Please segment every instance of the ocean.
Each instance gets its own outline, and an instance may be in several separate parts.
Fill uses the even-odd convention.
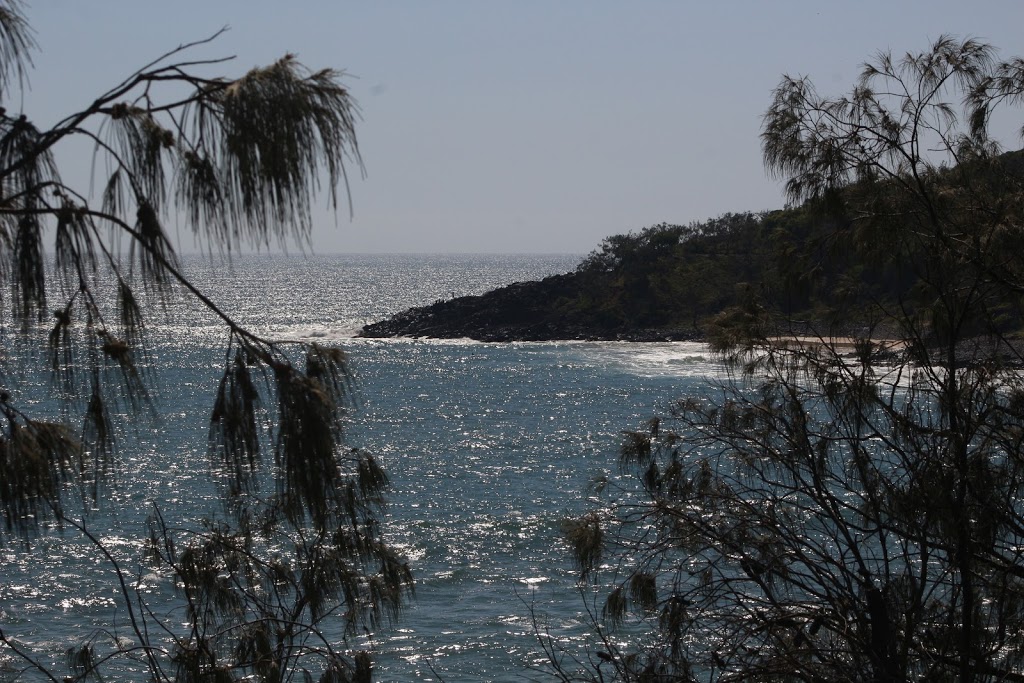
[[[548,342],[487,344],[466,340],[358,339],[353,335],[364,324],[406,308],[573,269],[578,255],[258,255],[235,257],[230,263],[198,256],[185,258],[186,274],[235,320],[270,338],[335,344],[347,350],[357,380],[356,403],[348,428],[348,442],[378,455],[391,479],[385,537],[407,557],[416,581],[415,598],[396,623],[386,624],[362,643],[374,651],[376,681],[515,681],[552,679],[536,635],[544,630],[570,651],[587,647],[587,602],[577,589],[570,555],[560,539],[560,521],[589,508],[588,485],[597,475],[616,477],[620,431],[635,428],[721,371],[702,345],[691,343]],[[139,420],[121,439],[118,473],[99,510],[89,512],[89,528],[118,553],[142,593],[168,591],[163,578],[148,572],[139,557],[145,517],[156,503],[167,519],[196,519],[218,506],[207,477],[206,432],[213,394],[224,362],[226,331],[196,303],[178,299],[149,321],[150,362],[160,418]],[[72,642],[103,627],[116,637],[129,637],[112,571],[71,533],[53,531],[27,549],[15,543],[0,548],[0,622],[7,633],[51,663],[59,663]],[[45,406],[43,378],[21,377],[14,399]],[[0,678],[16,676],[20,666],[9,654],[0,652]]]

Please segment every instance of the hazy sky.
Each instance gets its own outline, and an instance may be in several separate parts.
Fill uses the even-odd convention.
[[[294,51],[310,68],[337,67],[353,74],[348,84],[360,103],[363,119],[358,132],[368,176],[353,183],[355,220],[344,211],[320,216],[312,244],[316,252],[589,252],[606,236],[665,222],[687,223],[732,211],[780,208],[780,183],[765,176],[758,140],[761,116],[782,73],[812,76],[822,94],[841,94],[854,82],[861,64],[879,50],[921,50],[942,33],[983,38],[1000,48],[1002,57],[1023,55],[1024,2],[906,1],[657,2],[652,0],[344,1],[178,0],[174,2],[38,0],[27,9],[41,46],[24,109],[40,126],[54,122],[166,50],[229,26],[232,30],[195,56],[238,56],[223,69],[230,76]],[[68,150],[65,163],[87,167],[88,151]]]

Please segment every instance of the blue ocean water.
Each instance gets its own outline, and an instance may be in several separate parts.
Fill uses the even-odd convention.
[[[702,346],[689,343],[638,344],[577,342],[485,344],[462,340],[362,340],[351,336],[361,325],[405,308],[572,269],[579,257],[523,255],[331,256],[239,256],[229,264],[196,256],[186,260],[186,273],[232,317],[270,338],[336,344],[348,350],[357,379],[358,407],[349,426],[349,441],[380,456],[391,478],[386,536],[406,554],[416,579],[416,598],[398,622],[375,633],[366,643],[375,650],[376,680],[515,681],[549,679],[535,633],[538,625],[569,647],[585,647],[586,606],[575,587],[573,568],[559,535],[560,520],[587,507],[587,483],[601,472],[615,477],[619,432],[635,427],[719,371]],[[224,355],[225,328],[199,305],[181,299],[149,324],[160,421],[140,423],[123,438],[119,476],[101,511],[90,517],[91,530],[129,559],[141,546],[142,521],[155,501],[167,517],[200,517],[217,505],[206,477],[206,423]],[[58,662],[69,642],[103,626],[122,638],[128,635],[113,576],[94,553],[81,552],[72,534],[50,534],[29,551],[11,546],[0,548],[0,621],[20,642]],[[167,589],[138,562],[124,566],[142,592]],[[9,658],[1,662],[13,674],[17,665]]]

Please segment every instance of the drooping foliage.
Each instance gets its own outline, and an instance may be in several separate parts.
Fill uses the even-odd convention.
[[[1024,455],[1020,341],[1019,316],[1024,218],[1019,156],[1003,154],[988,128],[994,108],[1020,102],[1024,75],[1020,59],[999,63],[991,46],[943,37],[923,53],[875,58],[849,97],[821,98],[807,79],[783,79],[765,116],[762,140],[766,164],[808,214],[833,223],[832,244],[853,258],[904,271],[898,285],[874,293],[864,280],[850,279],[858,295],[832,299],[854,333],[844,338],[755,301],[731,311],[738,321],[719,342],[734,371],[674,406],[669,415],[624,436],[621,463],[634,485],[610,490],[607,506],[587,517],[592,533],[568,538],[590,592],[601,649],[571,660],[553,644],[546,646],[564,680],[695,681],[1024,681],[1024,555]]]
[[[191,59],[189,52],[218,36],[173,48],[48,129],[39,129],[28,112],[15,111],[35,40],[19,2],[0,2],[0,103],[0,201],[0,319],[8,362],[46,359],[52,379],[47,391],[61,406],[49,413],[9,366],[0,379],[0,543],[31,543],[53,525],[75,529],[114,570],[133,638],[98,632],[68,651],[69,680],[100,678],[107,668],[128,666],[134,677],[181,681],[258,679],[272,682],[319,675],[323,681],[369,680],[369,658],[348,646],[347,636],[398,614],[412,586],[408,568],[381,538],[380,520],[387,477],[372,455],[346,445],[343,425],[352,394],[346,355],[336,348],[263,339],[238,323],[183,275],[166,225],[181,216],[204,251],[223,258],[240,248],[308,240],[314,198],[324,193],[336,209],[339,189],[348,197],[348,172],[362,168],[355,132],[358,110],[338,70],[309,71],[291,55],[232,79],[215,74],[228,60]],[[221,486],[226,510],[200,530],[165,518],[157,505],[151,518],[150,558],[180,589],[179,607],[157,614],[141,592],[129,590],[120,562],[90,530],[82,511],[100,504],[118,469],[123,419],[147,418],[161,410],[150,391],[146,320],[171,296],[192,297],[224,324],[226,347],[224,373],[219,387],[212,387],[208,451],[211,475]],[[95,196],[64,181],[55,159],[58,148],[83,139],[94,147]],[[0,647],[52,680],[62,677],[0,624]],[[333,635],[323,624],[341,616],[346,627]]]

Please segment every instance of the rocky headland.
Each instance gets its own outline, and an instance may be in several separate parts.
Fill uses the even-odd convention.
[[[730,214],[686,226],[663,224],[606,239],[574,271],[537,281],[516,283],[476,296],[458,297],[411,309],[362,328],[359,337],[398,337],[467,338],[491,342],[571,340],[686,341],[706,340],[724,348],[741,339],[767,336],[833,338],[901,338],[899,323],[879,314],[885,311],[929,310],[928,288],[904,262],[928,258],[911,250],[900,259],[881,257],[876,252],[837,247],[849,230],[849,219],[800,207],[770,212]],[[983,321],[964,320],[961,332],[968,337],[998,332],[1001,339],[1023,337],[1024,325],[1017,300],[1010,298],[991,301],[992,314]]]
[[[579,298],[580,276],[574,272],[537,281],[516,283],[490,291],[482,295],[460,297],[406,310],[386,320],[365,326],[358,335],[371,338],[392,337],[467,338],[489,342],[572,340],[673,341],[697,339],[700,335],[692,328],[666,327],[634,328],[612,318],[598,316],[589,311],[571,306]]]

